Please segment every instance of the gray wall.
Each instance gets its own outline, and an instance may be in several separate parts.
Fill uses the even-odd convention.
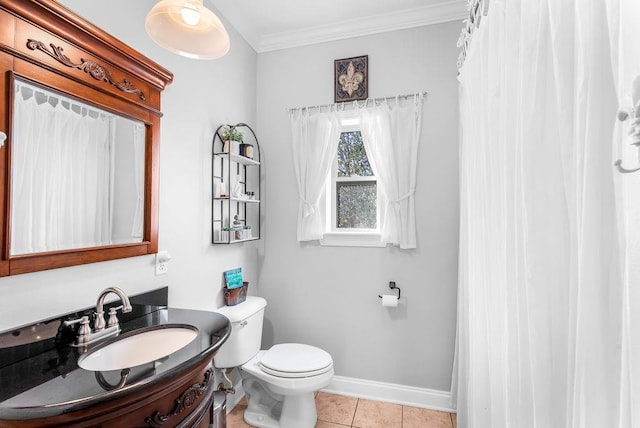
[[[268,300],[265,325],[265,345],[275,342],[299,341],[320,346],[333,355],[336,375],[449,391],[455,333],[458,233],[458,106],[456,72],[458,22],[449,23],[261,54],[258,58],[258,123],[265,159],[265,258],[261,260],[258,292]],[[333,59],[369,55],[370,84],[369,97],[379,97],[423,91],[430,92],[425,103],[416,198],[418,249],[404,252],[395,248],[355,248],[321,247],[315,244],[300,244],[296,240],[297,192],[291,154],[291,132],[286,108],[333,102]],[[389,280],[396,281],[406,299],[400,308],[393,310],[381,307],[378,293],[387,293]]]
[[[172,306],[213,309],[222,305],[222,271],[242,265],[250,282],[256,281],[258,245],[211,246],[211,183],[211,137],[218,124],[227,122],[255,124],[256,115],[255,104],[257,55],[239,35],[227,24],[231,39],[231,52],[225,57],[215,61],[197,61],[177,56],[155,45],[144,32],[145,14],[157,3],[153,0],[114,0],[102,2],[79,0],[62,0],[65,5],[173,72],[176,79],[162,95],[162,111],[160,165],[160,249],[168,250],[173,258],[169,265],[169,274],[162,276],[154,276],[154,256],[146,256],[41,272],[0,279],[0,331],[95,304],[99,292],[109,286],[120,286],[130,295],[169,284],[169,299]]]

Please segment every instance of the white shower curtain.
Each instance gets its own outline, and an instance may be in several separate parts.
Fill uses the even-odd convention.
[[[586,2],[581,0],[491,0],[489,11],[476,32],[460,75],[461,124],[461,227],[457,346],[452,391],[457,400],[458,426],[482,428],[589,428],[640,427],[640,403],[637,392],[640,337],[639,273],[630,288],[629,265],[640,266],[640,250],[634,260],[627,259],[626,237],[633,228],[640,229],[640,216],[630,219],[618,211],[630,203],[620,191],[626,184],[613,167],[612,145],[617,151],[624,139],[616,120],[619,96],[630,88],[630,75],[640,73],[637,67],[640,13],[638,0],[610,0]],[[640,193],[637,177],[636,181],[635,194]]]

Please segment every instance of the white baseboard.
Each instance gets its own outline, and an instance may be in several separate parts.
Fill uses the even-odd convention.
[[[339,376],[334,376],[330,385],[322,390],[324,392],[404,405],[448,412],[455,412],[451,405],[451,393],[447,391],[442,391],[396,384],[359,379]]]
[[[451,408],[451,392],[441,391],[396,384],[373,381],[339,376],[334,376],[330,385],[322,390],[323,392],[385,402],[435,410],[455,413],[455,409]],[[242,385],[238,382],[235,386],[235,394],[227,394],[227,413],[231,412],[245,395]]]

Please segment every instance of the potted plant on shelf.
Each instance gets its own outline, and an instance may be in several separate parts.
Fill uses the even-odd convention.
[[[250,225],[245,225],[243,228],[243,239],[251,239],[252,237],[252,233],[251,229],[252,229]]]
[[[227,242],[229,241],[230,227],[226,226],[223,226],[220,232],[220,241],[223,242]]]
[[[222,132],[221,137],[224,143],[223,152],[227,153],[240,154],[240,145],[243,140],[243,133],[236,128],[228,125],[224,125]]]

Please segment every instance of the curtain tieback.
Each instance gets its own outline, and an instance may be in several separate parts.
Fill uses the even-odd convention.
[[[400,203],[404,200],[410,198],[415,192],[415,187],[408,192],[399,198],[390,201],[393,203],[393,208],[397,216],[401,216],[401,210]]]
[[[304,218],[308,217],[313,214],[317,211],[317,204],[313,204],[309,202],[306,199],[302,198],[301,199],[304,204]]]
[[[415,192],[415,188],[414,188],[410,190],[405,194],[397,199],[391,199],[391,202],[397,205],[404,200],[409,198],[409,197],[413,196]]]

